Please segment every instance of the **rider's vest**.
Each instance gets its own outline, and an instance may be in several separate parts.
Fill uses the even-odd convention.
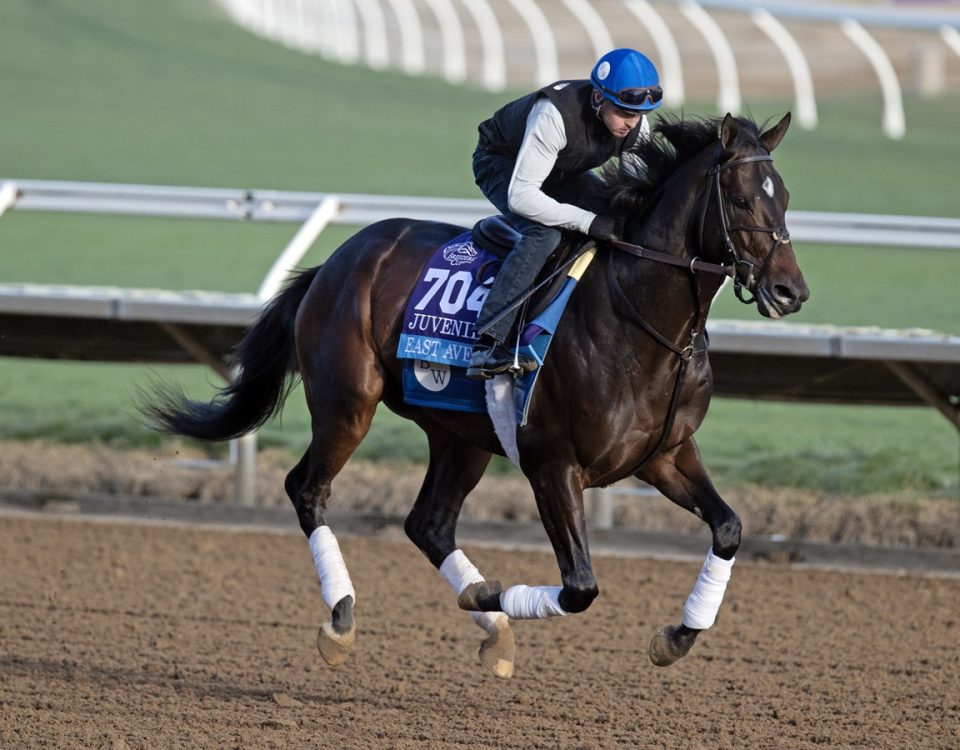
[[[602,165],[613,156],[618,155],[623,147],[634,142],[639,132],[639,125],[623,139],[614,137],[596,114],[591,102],[593,86],[589,80],[559,81],[507,104],[478,126],[480,135],[478,147],[488,151],[515,159],[519,152],[525,132],[527,119],[537,99],[544,95],[556,106],[563,119],[567,143],[560,151],[555,166],[547,179],[561,179],[568,174],[576,175]]]

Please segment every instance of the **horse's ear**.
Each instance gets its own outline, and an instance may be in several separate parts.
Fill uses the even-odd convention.
[[[731,113],[727,113],[724,118],[719,128],[719,136],[722,146],[726,149],[731,149],[739,133],[739,124],[736,119]]]
[[[771,152],[777,147],[786,133],[791,121],[791,114],[789,111],[777,124],[765,132],[761,136],[761,140],[766,149]]]

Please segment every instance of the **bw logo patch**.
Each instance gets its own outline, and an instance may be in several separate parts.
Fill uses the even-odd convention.
[[[449,365],[430,362],[422,360],[416,360],[414,365],[415,375],[418,383],[424,388],[432,392],[439,392],[444,390],[450,384],[451,378],[451,370]]]

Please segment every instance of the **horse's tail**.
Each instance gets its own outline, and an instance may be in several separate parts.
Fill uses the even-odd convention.
[[[179,388],[162,385],[154,388],[143,410],[157,428],[170,433],[211,441],[236,438],[255,430],[280,410],[292,384],[292,377],[297,369],[294,347],[296,313],[320,267],[301,272],[292,278],[281,292],[270,301],[233,351],[232,360],[240,371],[233,383],[221,389],[210,402],[192,401]]]

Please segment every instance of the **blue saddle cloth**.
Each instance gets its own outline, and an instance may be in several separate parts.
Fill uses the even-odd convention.
[[[498,258],[472,241],[467,231],[437,249],[426,265],[408,302],[396,356],[404,360],[403,371],[404,400],[407,404],[476,413],[487,413],[485,382],[467,379],[465,372],[477,336],[475,324],[499,265]],[[568,278],[560,292],[542,313],[526,325],[520,340],[521,350],[542,364],[562,313],[577,282],[575,278]],[[530,401],[540,368],[515,380],[514,392],[518,424],[525,424]]]

